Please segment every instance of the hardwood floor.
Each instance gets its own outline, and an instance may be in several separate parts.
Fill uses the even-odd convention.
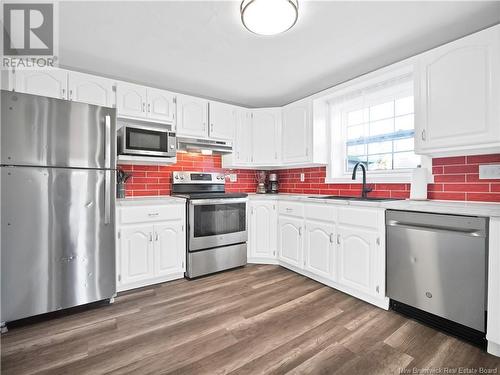
[[[483,352],[479,349],[392,312],[380,309],[278,266],[250,265],[243,268],[192,281],[180,280],[133,291],[119,296],[114,304],[27,326],[12,329],[1,337],[2,374],[103,374],[227,374],[392,374],[406,368],[411,374],[414,367],[428,369],[440,367],[490,368],[499,371],[500,359]]]

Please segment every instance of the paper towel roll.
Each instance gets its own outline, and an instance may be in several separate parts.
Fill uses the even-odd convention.
[[[421,167],[413,169],[411,181],[410,200],[427,200],[427,170]]]

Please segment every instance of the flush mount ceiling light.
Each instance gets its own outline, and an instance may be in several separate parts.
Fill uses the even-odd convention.
[[[242,0],[240,8],[241,18],[244,26],[251,32],[261,35],[273,35],[281,33],[290,29],[296,22],[298,18],[298,0]]]

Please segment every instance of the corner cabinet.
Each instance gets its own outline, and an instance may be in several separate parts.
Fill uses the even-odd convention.
[[[416,152],[420,154],[439,155],[461,155],[469,153],[500,152],[500,88],[500,25],[490,28],[436,48],[416,57],[415,88],[415,142]]]
[[[185,218],[185,205],[182,201],[169,204],[153,204],[145,199],[143,204],[138,200],[134,202],[123,200],[118,202],[117,249],[117,290],[122,291],[176,279],[183,278],[185,269],[186,245]]]
[[[257,166],[261,165],[266,166],[278,165],[280,163],[281,155],[280,151],[281,147],[280,137],[281,125],[281,108],[264,108],[264,109],[251,110],[251,141],[253,146],[252,151],[251,161],[253,165]]]
[[[277,257],[277,202],[270,200],[251,200],[249,204],[249,248],[248,261],[252,263],[276,263]]]

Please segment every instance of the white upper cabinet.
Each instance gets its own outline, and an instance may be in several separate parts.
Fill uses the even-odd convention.
[[[147,88],[143,86],[121,82],[117,82],[117,112],[118,116],[142,118],[145,118],[147,114],[146,110],[147,98]]]
[[[200,98],[184,95],[177,95],[177,135],[180,136],[197,137],[208,138],[208,101]]]
[[[116,91],[117,105],[117,115],[120,117],[130,117],[175,125],[175,119],[176,115],[175,110],[176,107],[175,103],[176,99],[174,94],[168,91],[122,82],[118,82]]]
[[[252,143],[253,147],[252,152],[252,163],[256,165],[263,165],[267,166],[278,165],[280,162],[280,140],[281,118],[281,108],[267,108],[263,109],[251,110],[252,130]]]
[[[245,109],[239,109],[237,116],[237,122],[235,132],[235,136],[233,144],[233,152],[232,156],[234,164],[239,165],[246,165],[251,162],[252,152],[252,136],[251,119],[251,115],[249,111]]]
[[[150,119],[168,123],[174,123],[176,114],[176,98],[174,93],[164,90],[157,89],[153,88],[147,88],[147,108],[146,108],[148,116]]]
[[[21,70],[9,71],[9,89],[18,92],[55,98],[64,99],[68,99],[68,73],[66,70],[58,69],[34,70]]]
[[[68,99],[74,101],[108,107],[114,107],[116,98],[114,87],[114,81],[112,80],[93,75],[70,71],[69,74],[68,84],[69,90]]]
[[[312,115],[312,102],[309,98],[288,105],[283,108],[282,134],[281,138],[282,146],[282,160],[284,164],[304,163],[310,161],[311,157]]]
[[[417,153],[428,154],[461,154],[476,150],[484,152],[500,151],[500,26],[496,26],[447,44],[419,55],[416,60],[415,88],[416,108],[415,114],[416,146]]]
[[[249,204],[250,208],[249,231],[249,258],[253,261],[260,261],[276,259],[277,241],[277,209],[276,211],[277,202],[267,200],[259,201],[252,201]]]
[[[211,101],[209,105],[210,105],[209,115],[210,121],[209,134],[210,138],[226,140],[231,140],[234,138],[235,130],[238,121],[239,111],[239,107],[223,103]]]

